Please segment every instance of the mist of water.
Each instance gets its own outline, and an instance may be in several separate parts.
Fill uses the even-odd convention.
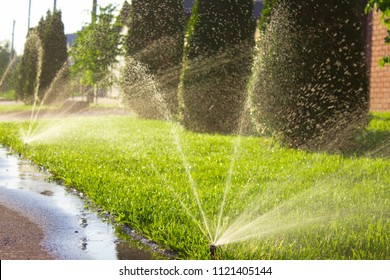
[[[33,106],[30,118],[29,126],[26,132],[23,133],[23,139],[24,143],[30,143],[38,139],[42,139],[45,137],[50,137],[50,131],[58,130],[57,125],[62,126],[58,124],[58,120],[66,116],[68,112],[72,111],[72,106],[75,106],[75,104],[66,108],[62,110],[58,110],[55,115],[51,116],[50,125],[46,123],[44,127],[43,127],[37,122],[40,114],[45,105],[48,98],[52,98],[53,100],[53,95],[57,94],[60,101],[62,98],[58,91],[59,84],[61,84],[68,70],[68,63],[66,60],[59,70],[48,88],[44,93],[41,99],[38,98],[38,94],[36,91]],[[42,61],[37,65],[38,71],[41,71]],[[64,86],[69,86],[68,84]],[[38,86],[36,90],[40,87]],[[64,85],[61,85],[62,88]]]
[[[205,234],[208,239],[211,239],[211,234],[208,221],[204,212],[198,193],[196,184],[191,174],[190,166],[183,150],[180,138],[180,126],[175,122],[174,118],[161,94],[159,85],[155,80],[152,74],[149,73],[145,66],[131,57],[127,57],[127,63],[128,67],[125,75],[133,75],[132,77],[125,77],[122,86],[126,88],[127,94],[130,92],[137,92],[137,94],[144,94],[145,89],[150,98],[150,101],[157,105],[160,115],[167,121],[171,123],[171,134],[173,142],[179,153],[180,158],[185,169],[191,191],[195,200],[202,218],[202,223],[197,223],[201,231]],[[168,185],[183,207],[183,208],[194,221],[195,216],[184,203],[175,190]],[[134,73],[138,73],[134,79]],[[142,93],[138,92],[142,87]],[[132,69],[129,71],[129,66]]]
[[[34,98],[32,110],[31,114],[30,119],[29,127],[26,134],[26,138],[28,139],[33,128],[35,120],[35,110],[39,101],[39,92],[43,60],[43,47],[40,39],[38,34],[36,32],[32,32],[28,35],[32,38],[34,38],[35,46],[35,48],[38,54],[37,63],[37,69],[36,80],[34,94]]]

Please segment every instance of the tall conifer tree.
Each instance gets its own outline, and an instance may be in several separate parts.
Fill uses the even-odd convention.
[[[246,89],[252,65],[252,47],[254,46],[255,20],[253,16],[253,1],[249,0],[238,1],[234,0],[217,0],[213,1],[203,0],[196,0],[187,31],[187,46],[185,50],[186,67],[183,74],[182,108],[183,116],[183,124],[189,129],[202,132],[208,132],[231,133],[237,131],[240,118],[243,111],[246,97]]]
[[[152,76],[157,85],[157,89],[160,93],[166,107],[171,114],[175,115],[178,109],[177,90],[179,82],[183,48],[185,23],[184,17],[183,0],[168,0],[164,1],[152,0],[133,0],[131,6],[128,35],[126,41],[126,47],[127,55],[132,59],[128,59],[125,69],[125,85],[123,89],[128,101],[133,108],[140,116],[148,118],[162,117],[158,112],[161,105],[156,102],[154,98],[153,93],[141,90],[137,84],[142,83],[142,79],[136,72],[140,64],[145,68],[146,72]],[[133,80],[137,76],[140,80]]]
[[[18,99],[23,100],[28,103],[33,102],[37,97],[39,101],[51,102],[57,100],[58,94],[62,93],[59,87],[45,96],[49,88],[56,79],[56,82],[63,82],[68,78],[66,61],[68,57],[67,54],[66,37],[64,33],[64,26],[61,19],[61,11],[55,11],[54,13],[48,12],[45,19],[41,19],[37,27],[30,30],[25,44],[24,53],[19,66],[16,93]],[[36,87],[39,81],[39,88]],[[61,75],[61,77],[56,76]]]
[[[67,51],[66,36],[64,32],[64,26],[61,19],[61,12],[56,10],[52,15],[49,12],[41,27],[43,29],[39,32],[44,52],[40,85],[40,96],[43,96],[48,89],[52,84],[55,78],[61,79],[63,81],[67,79],[68,75],[67,61],[68,57]],[[50,92],[46,98],[47,102],[53,101],[58,98],[59,92]]]
[[[369,104],[367,70],[365,62],[365,53],[361,17],[362,10],[357,0],[330,0],[325,3],[319,1],[277,0],[272,7],[269,20],[262,29],[259,46],[260,53],[258,73],[254,97],[258,113],[258,119],[288,146],[297,148],[320,149],[338,149],[348,144],[357,131],[367,123]]]
[[[40,52],[40,40],[38,34],[37,28],[33,28],[29,30],[29,31],[24,47],[24,52],[19,65],[18,65],[16,86],[15,90],[16,92],[16,99],[23,101],[28,104],[34,102],[34,94],[36,93],[36,89],[38,70],[38,62],[42,54]]]

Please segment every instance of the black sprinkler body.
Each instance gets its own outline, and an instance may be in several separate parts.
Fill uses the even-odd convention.
[[[213,244],[211,244],[209,245],[211,257],[214,261],[215,257],[217,246]]]

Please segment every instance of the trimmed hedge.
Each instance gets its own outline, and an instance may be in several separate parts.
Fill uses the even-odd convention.
[[[202,0],[196,0],[186,35],[187,39],[185,53],[185,67],[182,74],[182,91],[179,97],[181,101],[182,123],[188,129],[199,132],[222,133],[231,133],[237,130],[240,117],[243,111],[246,98],[246,89],[252,65],[254,38],[256,24],[252,14],[253,8],[253,1],[218,0],[214,1]]]
[[[263,28],[258,46],[259,52],[255,87],[253,99],[257,112],[258,121],[271,131],[287,146],[295,148],[320,149],[339,149],[349,145],[355,134],[367,124],[369,107],[368,84],[363,35],[360,19],[360,9],[357,1],[347,1],[331,0],[325,5],[320,1],[279,0],[272,8],[269,21]]]
[[[177,0],[168,0],[161,4],[161,1],[149,0],[145,1],[132,1],[129,24],[129,28],[125,43],[126,53],[132,59],[127,59],[127,63],[124,75],[126,76],[123,91],[126,100],[129,105],[139,116],[147,118],[159,118],[163,117],[155,107],[159,106],[153,95],[144,91],[136,91],[139,87],[142,77],[137,74],[137,82],[134,84],[129,83],[132,79],[128,77],[134,73],[141,64],[144,68],[141,72],[147,71],[145,80],[154,79],[157,88],[168,111],[162,114],[176,115],[178,110],[177,90],[179,83],[180,73],[183,51],[185,23],[183,5],[183,1]]]

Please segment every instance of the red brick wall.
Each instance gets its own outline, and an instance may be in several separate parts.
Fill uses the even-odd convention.
[[[370,107],[371,111],[390,111],[390,65],[386,65],[384,68],[379,66],[378,62],[380,58],[386,55],[390,55],[390,45],[385,45],[384,40],[387,34],[387,30],[379,21],[380,17],[379,13],[374,12],[369,18],[367,34],[368,40],[367,59],[370,76]]]

